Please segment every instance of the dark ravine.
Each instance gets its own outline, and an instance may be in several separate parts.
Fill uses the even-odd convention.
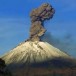
[[[51,19],[53,16],[55,12],[54,8],[52,8],[52,6],[50,4],[46,3],[44,5],[43,3],[40,7],[33,10],[32,11],[30,15],[31,21],[30,35],[30,38],[27,40],[36,41],[40,41],[40,37],[43,36],[46,31],[46,29],[44,27],[44,21],[47,20]]]

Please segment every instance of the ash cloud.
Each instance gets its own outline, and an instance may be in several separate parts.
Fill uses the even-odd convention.
[[[46,30],[43,26],[44,21],[52,18],[54,13],[55,13],[54,7],[53,9],[52,6],[50,4],[46,3],[44,5],[43,3],[40,7],[33,10],[32,11],[30,15],[31,21],[30,35],[30,40],[35,41],[39,41],[41,36],[46,32]]]
[[[76,44],[71,34],[68,34],[67,32],[66,36],[65,34],[63,38],[57,38],[48,32],[42,37],[42,41],[45,41],[49,43],[63,51],[70,54],[71,56],[72,54],[74,58],[74,53],[73,53],[76,49],[75,44],[76,46]]]

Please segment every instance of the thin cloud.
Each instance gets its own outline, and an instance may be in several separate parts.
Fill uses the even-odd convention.
[[[29,28],[27,23],[25,22],[28,22],[24,19],[16,19],[18,18],[14,19],[9,19],[11,18],[7,19],[3,18],[5,19],[0,19],[0,37],[6,37],[4,38],[15,36],[13,35],[17,35],[24,32],[24,31],[28,31],[28,27]],[[22,31],[22,29],[23,29],[23,30]]]

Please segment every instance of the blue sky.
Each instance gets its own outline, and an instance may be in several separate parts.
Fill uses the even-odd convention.
[[[52,38],[55,38],[52,40],[54,40],[58,43],[53,42],[55,43],[54,45],[60,49],[66,52],[76,58],[76,45],[75,47],[76,43],[76,0],[0,0],[0,55],[3,55],[4,54],[15,47],[21,42],[25,41],[29,36],[29,29],[31,24],[30,22],[30,18],[29,16],[30,12],[32,9],[37,7],[41,5],[41,4],[46,2],[51,4],[55,9],[55,11],[56,11],[54,16],[52,20],[48,21],[45,22],[45,27],[50,34],[51,34]],[[58,40],[60,43],[57,42]]]

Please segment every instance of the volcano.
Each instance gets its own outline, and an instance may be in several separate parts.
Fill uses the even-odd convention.
[[[65,53],[54,47],[48,43],[46,42],[36,41],[34,42],[30,41],[26,41],[28,42],[24,42],[20,44],[15,48],[8,53],[3,56],[2,59],[5,60],[6,64],[7,64],[7,68],[12,72],[13,76],[49,76],[55,74],[51,72],[53,72],[53,71],[58,73],[59,72],[61,73],[59,74],[64,73],[65,73],[65,69],[66,70],[66,74],[69,73],[67,74],[71,74],[68,72],[71,72],[72,68],[75,68],[76,67],[76,63],[75,60],[71,59],[73,58],[71,57]],[[68,76],[68,75],[64,75],[67,76]]]
[[[4,61],[5,59],[7,64],[10,63],[20,63],[21,62],[26,63],[30,63],[39,62],[46,61],[53,58],[60,57],[65,58],[69,58],[69,56],[63,52],[49,44],[50,43],[44,42],[40,42],[36,41],[34,42],[29,41],[22,43],[18,46],[12,50],[4,56],[3,57]]]
[[[31,19],[31,23],[32,23],[30,30],[30,38],[26,40],[27,41],[21,43],[16,47],[9,52],[5,54],[5,55],[1,57],[5,62],[7,66],[6,68],[11,71],[12,75],[15,76],[76,76],[76,60],[74,59],[69,55],[63,52],[57,48],[56,48],[50,44],[46,42],[41,41],[41,36],[43,36],[46,30],[43,26],[43,23],[44,21],[49,19],[53,17],[53,15],[55,12],[54,8],[52,8],[52,6],[47,3],[44,4],[40,7],[36,9],[33,10],[30,15]]]

